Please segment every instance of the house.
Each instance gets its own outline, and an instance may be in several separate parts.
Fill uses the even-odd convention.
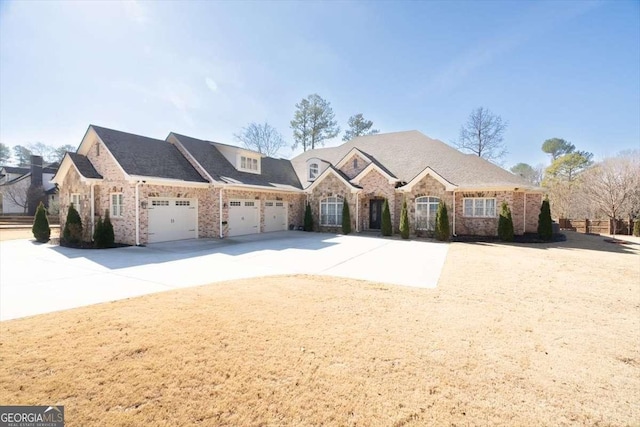
[[[43,166],[42,156],[31,155],[29,167],[22,167],[4,166],[0,168],[0,213],[5,214],[33,214],[40,200],[43,199],[46,206],[53,210],[57,209],[58,201],[57,190],[55,184],[51,181],[57,170],[57,164],[51,164]],[[33,187],[41,187],[44,192],[44,198],[41,194],[31,198],[29,196],[29,189]]]
[[[383,199],[389,200],[394,228],[398,230],[401,204],[404,197],[409,205],[412,232],[428,234],[433,228],[437,203],[443,199],[449,207],[453,234],[497,234],[497,213],[502,200],[511,206],[516,234],[535,231],[542,193],[539,188],[532,187],[520,178],[476,156],[463,154],[443,143],[429,138],[417,131],[391,133],[359,137],[338,147],[310,150],[291,160],[277,159],[243,148],[172,133],[162,140],[90,125],[76,152],[66,154],[53,180],[60,188],[61,219],[63,223],[70,203],[78,209],[84,224],[85,238],[90,238],[96,219],[109,211],[117,241],[130,244],[141,244],[182,239],[224,237],[291,229],[302,225],[306,202],[310,203],[317,228],[323,231],[340,231],[343,202],[349,204],[353,229],[357,231],[380,229]]]

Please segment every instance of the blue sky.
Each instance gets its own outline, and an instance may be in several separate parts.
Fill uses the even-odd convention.
[[[171,131],[211,140],[234,144],[233,135],[249,122],[270,122],[292,143],[290,124],[297,102],[314,92],[330,101],[342,130],[351,114],[362,113],[383,132],[416,129],[450,144],[473,109],[483,105],[510,123],[504,138],[509,152],[504,163],[507,168],[520,161],[535,164],[549,161],[539,148],[546,138],[562,137],[602,158],[626,149],[640,148],[640,1],[499,2],[495,1],[365,2],[35,2],[5,2],[0,3],[0,141],[8,145],[42,142],[52,145],[78,145],[89,123],[162,139]],[[286,148],[280,153],[286,158],[295,153]],[[340,144],[339,137],[326,145]]]

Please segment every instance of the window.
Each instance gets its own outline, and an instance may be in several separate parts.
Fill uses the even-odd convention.
[[[80,215],[81,213],[81,207],[82,209],[81,202],[81,198],[79,193],[72,193],[70,197],[70,202],[78,212]]]
[[[167,200],[153,200],[152,202],[152,206],[169,206],[169,201]]]
[[[415,201],[416,228],[420,230],[427,230],[431,231],[435,230],[435,219],[440,199],[436,197],[418,197]]]
[[[121,193],[112,193],[111,196],[111,208],[110,210],[111,216],[116,217],[122,217],[123,215],[123,194]]]
[[[175,206],[190,206],[190,201],[186,200],[179,200],[175,201]]]
[[[317,163],[313,163],[309,165],[309,180],[313,180],[317,178],[319,170],[318,164]]]
[[[464,198],[463,203],[464,217],[496,217],[496,198]]]
[[[240,161],[240,168],[245,170],[252,171],[258,171],[258,159],[244,156],[241,156]]]
[[[353,160],[353,168],[356,169],[358,168],[358,160],[359,159],[355,158]]]
[[[343,199],[340,197],[328,197],[320,201],[320,225],[325,226],[342,226],[342,221]]]
[[[230,201],[229,204],[229,206],[237,206],[235,207],[241,206],[241,202],[239,201]]]

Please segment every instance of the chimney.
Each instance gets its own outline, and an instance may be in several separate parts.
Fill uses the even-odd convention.
[[[28,215],[35,215],[36,209],[40,201],[46,202],[46,198],[43,197],[45,193],[41,193],[43,182],[43,170],[42,166],[43,160],[41,156],[31,155],[30,162],[31,184],[27,196]],[[33,191],[39,187],[41,191]]]
[[[43,159],[41,156],[33,155],[32,154],[30,163],[31,181],[31,185],[35,187],[42,186],[43,184],[43,172],[42,167],[43,163]]]

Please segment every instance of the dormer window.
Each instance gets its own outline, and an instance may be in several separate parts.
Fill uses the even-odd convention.
[[[258,159],[256,158],[245,156],[241,156],[240,159],[240,170],[248,171],[253,172],[258,172],[259,168]]]
[[[316,179],[318,175],[319,169],[319,167],[317,163],[311,163],[309,166],[309,180],[312,181]]]

